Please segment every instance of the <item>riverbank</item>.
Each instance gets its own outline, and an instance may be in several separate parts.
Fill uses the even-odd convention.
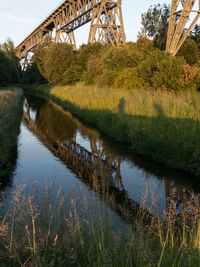
[[[20,121],[22,114],[22,106],[23,94],[22,90],[18,89],[11,89],[13,90],[5,89],[0,90],[0,178],[3,178],[9,175],[12,170],[12,162],[15,158],[17,151],[17,137],[18,139]]]
[[[130,144],[132,150],[137,153],[146,155],[153,160],[161,163],[171,168],[182,170],[194,173],[198,176],[200,175],[200,102],[199,92],[184,92],[177,94],[165,91],[129,90],[125,90],[100,88],[92,86],[85,86],[81,83],[74,86],[66,86],[36,85],[22,86],[26,91],[33,94],[49,97],[76,116],[84,120],[97,126],[101,132],[118,142]]]

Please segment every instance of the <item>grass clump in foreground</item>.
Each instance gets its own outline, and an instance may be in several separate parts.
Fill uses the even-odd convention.
[[[58,190],[56,198],[51,201],[51,194],[53,187],[53,183],[48,186],[47,182],[41,199],[38,198],[38,189],[36,183],[32,196],[27,197],[24,193],[25,184],[18,188],[15,193],[11,202],[8,210],[3,213],[1,207],[0,228],[0,258],[1,266],[124,266],[199,266],[200,262],[200,208],[199,203],[200,197],[192,194],[187,198],[190,209],[186,208],[187,204],[183,207],[182,212],[178,214],[176,210],[176,203],[169,204],[164,223],[152,217],[149,225],[144,225],[142,218],[147,215],[138,209],[138,217],[134,217],[134,222],[122,230],[114,228],[112,218],[106,210],[102,211],[96,207],[94,211],[88,208],[88,201],[85,196],[82,200],[75,193],[65,198],[60,189]]]
[[[0,177],[6,176],[11,172],[12,166],[13,154],[16,154],[17,138],[19,133],[19,129],[20,121],[22,113],[22,105],[23,93],[21,89],[17,89],[10,90],[6,89],[4,90],[0,90]]]
[[[196,91],[187,92],[183,91],[177,94],[166,91],[152,90],[124,90],[107,88],[101,88],[93,86],[85,86],[81,83],[74,86],[52,86],[48,85],[40,86],[24,86],[29,92],[49,97],[80,118],[96,125],[100,131],[119,142],[129,143],[134,152],[147,155],[155,161],[163,163],[169,167],[192,172],[200,176],[200,94]]]

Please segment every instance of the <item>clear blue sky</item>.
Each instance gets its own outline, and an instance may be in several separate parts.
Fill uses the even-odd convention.
[[[0,37],[0,43],[5,42],[8,37],[9,37],[14,41],[15,45],[19,44],[29,34],[43,21],[62,1],[58,0],[0,0],[0,16],[1,20]],[[122,4],[124,21],[126,36],[127,41],[135,41],[137,37],[138,32],[141,26],[141,14],[146,11],[151,4],[164,3],[168,4],[172,1],[168,0],[126,0],[122,0]],[[89,26],[87,25],[75,31],[75,35],[78,46],[79,45],[87,41]]]

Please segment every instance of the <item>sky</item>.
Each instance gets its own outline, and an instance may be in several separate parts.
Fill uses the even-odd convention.
[[[1,20],[0,37],[0,43],[5,42],[7,38],[11,38],[14,42],[16,46],[28,36],[49,14],[63,1],[57,0],[1,0],[0,3],[0,16]],[[170,0],[128,0],[122,0],[122,8],[126,38],[127,41],[136,41],[138,32],[140,31],[141,25],[141,14],[147,11],[150,5],[157,4],[157,3],[164,4],[170,4]],[[88,35],[89,31],[89,27],[90,23],[82,27],[75,31],[75,36],[78,46],[82,44],[87,42]]]

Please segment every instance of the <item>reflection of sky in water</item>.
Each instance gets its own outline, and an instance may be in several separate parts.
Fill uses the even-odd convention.
[[[35,122],[36,118],[36,112],[31,110],[30,112],[30,116],[33,121]]]
[[[50,180],[55,179],[55,186],[57,189],[60,185],[68,191],[73,190],[73,186],[77,186],[79,183],[75,175],[71,171],[67,169],[65,165],[48,150],[37,137],[32,134],[26,127],[22,125],[21,128],[20,145],[19,150],[18,165],[15,173],[15,177],[18,181],[18,184],[22,180],[31,185],[32,185],[34,181],[38,181],[39,185],[43,185],[45,179]]]
[[[92,152],[90,144],[88,137],[84,135],[84,136],[82,135],[79,129],[77,130],[76,143],[78,144],[86,149],[90,152]]]
[[[95,193],[85,184],[58,158],[32,133],[22,124],[21,127],[21,132],[19,137],[18,150],[18,157],[17,166],[14,174],[13,175],[13,187],[7,189],[7,199],[9,199],[9,194],[16,188],[17,184],[28,184],[27,192],[32,189],[34,183],[36,180],[40,188],[42,191],[44,184],[45,179],[50,183],[54,179],[53,191],[55,195],[61,185],[63,192],[67,195],[73,192],[75,186],[78,190],[80,195],[87,194],[91,204],[97,203],[105,207],[108,206],[103,204],[95,197]],[[121,175],[124,188],[127,193],[129,198],[149,208],[152,208],[156,214],[161,214],[166,207],[165,186],[165,179],[158,179],[157,177],[145,172],[144,170],[139,168],[130,160],[121,160]],[[76,139],[76,143],[85,148],[87,151],[92,152],[89,137],[87,134],[87,130],[78,125]],[[30,111],[31,120],[35,121],[36,117],[36,112]],[[97,146],[101,147],[102,140],[97,140]],[[151,205],[156,206],[155,210]],[[118,217],[116,214],[112,216]],[[153,202],[157,199],[156,203]]]
[[[137,168],[131,164],[124,161],[121,167],[121,172],[123,179],[124,186],[128,193],[129,197],[135,200],[136,202],[141,203],[145,202],[145,206],[149,208],[153,208],[154,211],[157,212],[157,208],[161,211],[165,209],[166,205],[165,200],[165,189],[164,180],[158,180],[156,177],[148,175],[148,179],[144,171]],[[155,207],[152,207],[152,203],[155,199],[156,197],[157,201],[157,206],[155,211]]]
[[[100,202],[95,196],[95,193],[88,188],[84,183],[77,179],[76,175],[71,172],[65,165],[48,150],[38,138],[34,135],[22,124],[21,127],[21,133],[19,137],[18,160],[17,165],[13,179],[13,183],[12,190],[10,187],[8,192],[5,191],[5,195],[6,197],[5,202],[9,201],[13,191],[17,188],[18,185],[23,184],[27,185],[25,190],[26,194],[32,194],[34,185],[36,182],[38,185],[39,191],[42,197],[42,193],[47,180],[49,185],[53,180],[53,190],[51,190],[54,199],[60,186],[61,186],[63,192],[66,197],[70,194],[74,195],[74,190],[78,196],[83,198],[84,195],[87,195],[89,206],[93,211],[98,207],[106,209],[106,205]],[[113,211],[108,211],[115,220],[118,225],[121,225],[122,221]]]

